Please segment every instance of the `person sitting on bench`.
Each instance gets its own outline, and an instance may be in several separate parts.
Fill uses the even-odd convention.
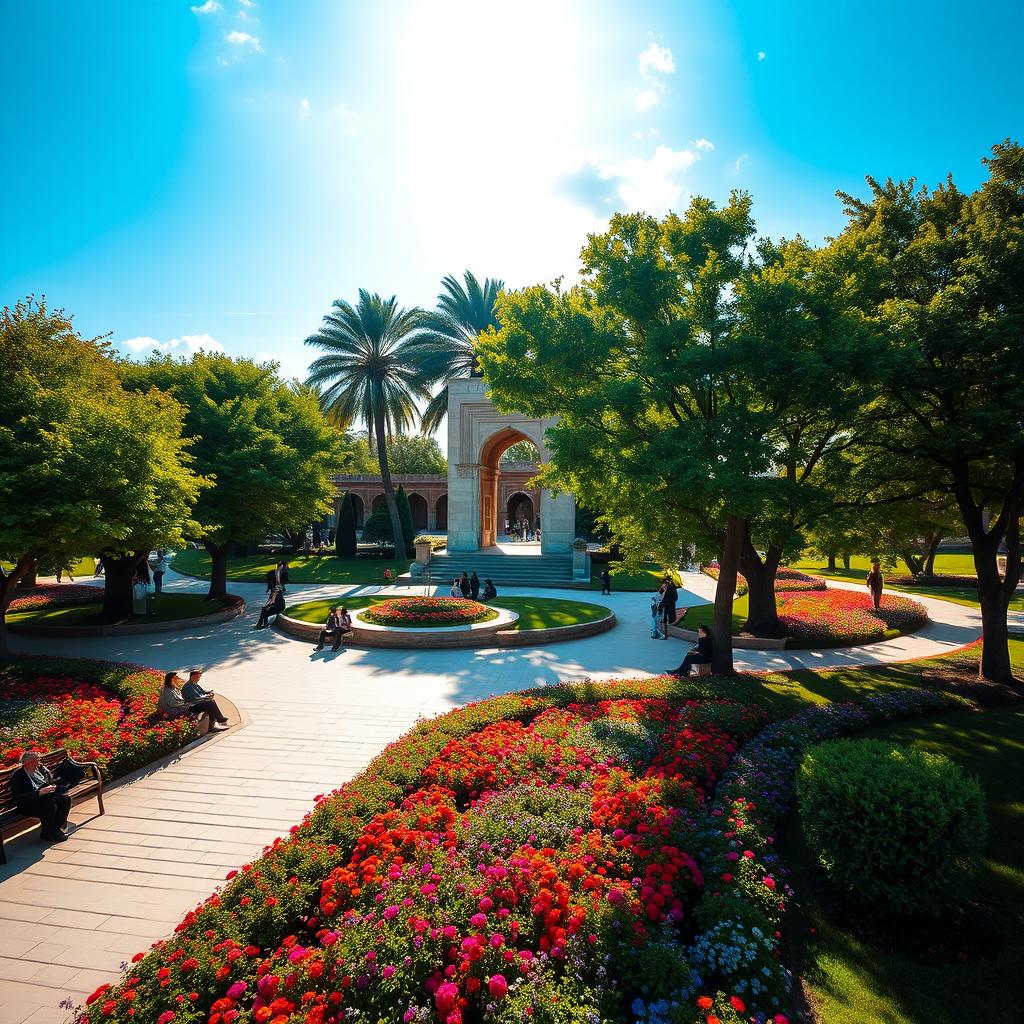
[[[681,665],[677,668],[668,670],[668,674],[684,676],[689,676],[693,665],[711,663],[713,651],[713,639],[706,625],[699,625],[698,630],[698,638],[695,646],[686,654]]]
[[[351,632],[351,617],[345,607],[332,606],[325,627],[321,632],[315,652],[322,650],[328,637],[334,637],[333,652],[338,651],[346,634]]]
[[[485,602],[497,597],[497,592],[492,580],[488,578],[489,579],[485,579],[482,591],[480,595],[480,601]]]
[[[277,586],[271,593],[266,602],[262,607],[261,612],[256,628],[264,628],[269,626],[269,619],[271,615],[277,616],[284,612],[286,606],[283,589]]]
[[[165,674],[164,686],[159,697],[159,710],[172,717],[179,717],[186,714],[199,713],[207,713],[215,730],[217,726],[226,727],[228,721],[213,698],[195,701],[186,701],[176,684],[178,680],[175,672],[169,672]]]
[[[71,797],[61,791],[61,787],[49,770],[41,764],[38,751],[26,751],[20,756],[21,768],[11,776],[11,794],[18,811],[26,815],[39,818],[42,826],[41,839],[50,842],[64,842],[68,838],[64,831],[72,804]]]

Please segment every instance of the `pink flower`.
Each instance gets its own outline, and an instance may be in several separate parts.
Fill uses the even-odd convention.
[[[247,989],[247,983],[243,981],[238,981],[230,986],[226,993],[227,997],[233,1000],[239,999]]]
[[[504,976],[500,974],[496,974],[491,976],[488,982],[488,986],[491,996],[496,999],[504,998],[507,994],[508,988],[507,982]]]
[[[435,1003],[438,1010],[442,1013],[447,1013],[454,1009],[457,1003],[459,992],[458,986],[451,982],[444,982],[438,988],[435,995]]]

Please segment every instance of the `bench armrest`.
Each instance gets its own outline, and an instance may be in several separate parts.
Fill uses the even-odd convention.
[[[67,759],[72,765],[85,769],[91,769],[95,779],[98,782],[100,791],[102,791],[103,783],[103,776],[101,768],[97,762],[80,762],[68,754]]]

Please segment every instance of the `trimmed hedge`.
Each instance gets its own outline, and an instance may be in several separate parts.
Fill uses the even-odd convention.
[[[948,757],[873,739],[841,739],[814,747],[805,755],[797,778],[797,795],[802,831],[806,842],[830,878],[852,901],[902,914],[934,916],[963,902],[969,888],[976,860],[984,848],[987,826],[982,787]]]

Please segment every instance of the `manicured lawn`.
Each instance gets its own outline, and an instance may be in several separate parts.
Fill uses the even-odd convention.
[[[561,599],[516,597],[503,598],[499,596],[493,606],[517,612],[520,616],[516,629],[538,629],[577,624],[602,618],[609,612],[606,607],[587,603]],[[325,622],[332,607],[343,605],[351,611],[380,603],[395,597],[390,596],[365,596],[349,598],[344,597],[298,603],[286,609],[285,615],[305,621],[320,623]]]
[[[655,591],[666,574],[671,575],[677,586],[682,585],[677,570],[664,568],[653,562],[643,563],[639,572],[625,572],[616,569],[616,563],[609,563],[612,582],[612,591]],[[592,572],[590,589],[601,591],[601,574],[606,564],[592,564]]]
[[[960,1024],[965,1021],[1007,1022],[1021,1020],[1020,980],[1024,975],[1024,805],[1018,780],[1024,775],[1024,709],[999,709],[980,712],[957,712],[932,721],[910,721],[866,733],[950,756],[979,779],[986,793],[989,828],[987,852],[980,866],[975,897],[995,913],[1006,933],[1006,942],[996,959],[933,966],[905,956],[885,953],[830,922],[810,891],[806,852],[796,850],[794,881],[806,920],[801,931],[807,942],[803,953],[805,985],[820,1024],[923,1024]],[[1014,651],[1019,666],[1022,645],[1018,640]]]
[[[935,558],[935,574],[964,575],[975,575],[975,568],[972,554],[940,553]],[[870,558],[855,555],[851,560],[851,568],[848,572],[850,577],[861,582],[870,570]],[[819,558],[806,558],[790,564],[792,568],[824,575],[826,570],[823,561]],[[900,562],[898,574],[908,574],[907,567]],[[841,560],[837,560],[837,572],[842,573],[848,571],[843,569]]]
[[[165,593],[157,597],[150,596],[148,615],[129,618],[123,621],[132,623],[151,622],[163,622],[211,614],[221,610],[231,603],[225,599],[207,600],[200,594]],[[7,613],[6,620],[8,624],[27,624],[57,626],[86,626],[106,624],[101,616],[102,602],[96,603],[56,606]]]
[[[88,578],[94,577],[96,561],[91,557],[83,557],[74,561],[72,565],[72,576],[77,580],[79,577]],[[14,568],[14,563],[6,561],[0,561],[5,571],[9,571]],[[47,575],[44,572],[39,575]]]
[[[389,568],[397,575],[406,572],[410,563],[406,560],[396,562],[382,559],[364,558],[341,559],[333,556],[311,557],[296,555],[288,558],[290,583],[327,583],[350,584],[381,583],[385,569]],[[228,579],[243,582],[264,582],[268,572],[275,567],[277,559],[271,555],[261,554],[231,558],[228,567]],[[209,579],[210,559],[206,551],[189,548],[176,554],[172,562],[175,571],[202,579]]]

